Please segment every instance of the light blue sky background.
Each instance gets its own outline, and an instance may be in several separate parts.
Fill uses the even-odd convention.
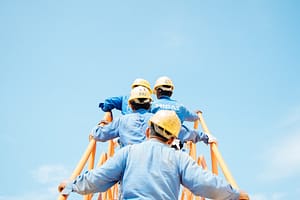
[[[136,78],[141,77],[150,81],[152,85],[159,76],[166,75],[173,79],[175,86],[174,97],[192,110],[201,109],[211,132],[218,138],[220,150],[238,185],[249,193],[253,200],[272,200],[297,199],[300,194],[300,147],[298,143],[300,139],[300,29],[300,2],[296,0],[282,1],[278,0],[180,1],[77,1],[63,0],[41,1],[1,0],[0,5],[0,129],[1,181],[0,200],[48,200],[57,198],[56,187],[61,180],[68,178],[87,146],[89,132],[103,116],[103,112],[98,109],[98,103],[107,97],[129,93],[131,82]],[[198,144],[198,150],[206,154],[206,145]],[[81,199],[79,195],[73,195],[68,199]]]

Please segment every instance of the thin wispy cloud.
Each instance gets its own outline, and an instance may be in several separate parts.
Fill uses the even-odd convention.
[[[281,120],[280,125],[281,127],[285,128],[289,128],[289,129],[293,128],[300,129],[300,106],[296,107],[293,107],[289,113]]]
[[[38,183],[39,185],[42,184],[42,187],[38,188],[33,191],[29,191],[26,193],[22,194],[18,194],[6,196],[4,195],[0,195],[0,200],[21,200],[19,199],[26,200],[50,200],[57,199],[59,195],[57,188],[58,184],[69,177],[71,173],[69,169],[68,169],[64,166],[60,164],[49,164],[47,165],[42,165],[31,171],[32,177],[32,181]]]
[[[279,136],[274,142],[269,143],[268,149],[264,152],[263,157],[266,159],[263,159],[265,167],[261,176],[262,179],[271,181],[284,179],[292,177],[300,177],[300,147],[299,143],[300,139],[300,115],[300,111],[299,107],[292,110],[293,111],[281,121],[279,131],[278,129],[279,133],[275,134]]]
[[[70,172],[65,166],[61,165],[44,165],[40,166],[36,169],[35,169],[31,172],[34,179],[39,183],[45,184],[50,183],[62,181],[64,179],[68,178],[71,173]]]
[[[286,199],[286,195],[282,193],[273,193],[271,194],[254,194],[250,195],[251,199],[252,200],[284,200]]]
[[[18,199],[27,200],[50,200],[55,199],[59,196],[58,195],[57,187],[60,181],[65,180],[70,174],[70,170],[68,169],[64,166],[60,164],[50,164],[46,165],[43,165],[39,166],[31,171],[33,182],[35,182],[39,184],[42,184],[42,188],[38,188],[34,191],[28,191],[28,193],[23,194],[19,195],[1,196],[0,195],[0,200],[20,200]]]
[[[184,39],[179,33],[173,32],[164,32],[163,35],[163,37],[167,46],[172,47],[182,47],[180,46],[184,45]]]
[[[50,191],[46,189],[44,190],[32,192],[29,192],[25,194],[21,194],[8,196],[0,196],[0,200],[21,200],[19,199],[26,200],[50,200],[57,199],[58,195],[57,188],[56,191]]]

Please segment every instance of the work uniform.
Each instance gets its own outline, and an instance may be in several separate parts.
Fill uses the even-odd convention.
[[[193,129],[192,130],[187,127],[184,125],[182,125],[179,133],[178,138],[182,144],[183,143],[189,141],[193,142],[194,143],[200,142],[202,141],[206,144],[208,144],[209,138],[207,134]]]
[[[153,138],[142,143],[125,147],[120,150],[104,164],[94,170],[87,172],[80,176],[72,182],[67,184],[62,193],[67,195],[71,192],[75,192],[82,194],[101,192],[105,191],[119,181],[121,181],[122,193],[123,199],[154,199],[177,200],[180,192],[180,184],[189,189],[193,194],[212,199],[227,200],[235,200],[239,199],[239,192],[231,187],[228,183],[221,178],[214,175],[210,172],[202,169],[189,155],[180,151],[176,151],[158,140]]]
[[[105,99],[105,101],[99,104],[99,108],[103,109],[102,110],[102,111],[107,112],[112,111],[110,110],[115,109],[120,110],[123,115],[133,112],[131,108],[128,103],[129,96],[127,95],[122,96],[112,97]]]
[[[114,120],[109,124],[102,127],[100,126],[95,127],[92,131],[92,135],[96,141],[100,141],[104,142],[115,138],[120,137],[119,141],[121,147],[125,146],[129,144],[134,144],[142,142],[146,139],[145,132],[148,126],[148,121],[153,114],[148,112],[149,111],[144,109],[140,109],[135,112],[125,115],[123,115],[118,118]],[[194,130],[189,129],[184,125],[182,125],[180,132],[177,138],[183,143],[187,141],[191,141],[195,143],[203,141],[204,143],[208,144],[208,136],[204,133]]]
[[[171,110],[175,111],[179,118],[182,124],[185,121],[195,121],[199,119],[198,115],[196,113],[189,111],[186,107],[181,104],[180,104],[175,100],[172,99],[168,96],[163,96],[156,100],[152,103],[151,108],[151,113],[155,113],[160,110]]]
[[[122,147],[131,144],[135,144],[144,141],[146,137],[145,133],[148,126],[148,122],[150,118],[153,114],[148,112],[148,110],[144,109],[139,109],[134,112],[129,114],[123,115],[115,119],[110,123],[106,125],[102,126],[97,126],[92,130],[92,134],[95,140],[104,142],[115,138],[119,137],[120,146]]]

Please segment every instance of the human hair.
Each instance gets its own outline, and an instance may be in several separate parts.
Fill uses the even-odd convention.
[[[163,142],[167,142],[168,140],[168,139],[164,137],[157,132],[155,130],[154,125],[152,122],[150,125],[150,135],[158,138]]]
[[[156,92],[157,94],[157,96],[166,96],[171,97],[173,92],[171,91],[167,91],[160,88],[158,88]]]
[[[130,101],[130,103],[132,110],[144,109],[149,110],[150,109],[151,103],[150,102],[146,103],[141,103],[143,104],[139,103],[138,103],[134,101]]]

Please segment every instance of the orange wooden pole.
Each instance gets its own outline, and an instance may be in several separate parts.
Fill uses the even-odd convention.
[[[70,180],[72,180],[76,178],[81,172],[85,165],[88,159],[90,154],[94,148],[96,144],[96,141],[93,139],[92,139],[89,144],[86,150],[81,158],[81,159],[76,167],[73,172],[70,178]],[[60,195],[59,198],[59,200],[63,200],[67,199],[67,197]]]
[[[98,167],[105,163],[107,159],[107,153],[102,153],[100,158],[97,164],[97,168]]]
[[[59,195],[58,200],[66,200],[67,198],[67,196]]]
[[[94,167],[95,156],[96,150],[96,145],[95,145],[91,152],[89,157],[88,170],[92,170]],[[83,199],[86,200],[91,200],[93,195],[94,194],[87,194],[86,196],[85,194]],[[94,138],[90,137],[89,139],[91,140]]]
[[[94,156],[96,155],[92,155],[90,154],[95,154],[91,152],[96,151],[96,143],[95,139],[91,138],[88,146],[86,150],[80,160],[73,172],[70,178],[70,180],[72,180],[76,178],[81,172],[88,160],[90,155],[92,160],[94,160]],[[113,118],[111,112],[105,112],[103,119],[108,122],[111,122]],[[65,196],[59,195],[58,200],[66,200],[67,198],[67,196]],[[94,165],[94,161],[91,161],[89,165],[89,167],[93,167],[91,166]],[[103,125],[105,124],[100,122],[99,125]]]
[[[107,153],[103,153],[100,158],[97,164],[97,168],[98,167],[105,163],[107,159],[108,158]],[[102,192],[104,193],[99,193],[98,198],[96,199],[101,200],[107,199],[106,198],[106,192]]]
[[[238,189],[238,186],[232,176],[220,152],[219,151],[216,143],[215,143],[210,144],[210,145],[212,160],[212,171],[213,173],[217,172],[217,168],[216,163],[218,162],[221,168],[226,179],[234,188]],[[203,131],[209,135],[210,135],[210,133],[207,127],[201,112],[198,113],[198,114]]]
[[[103,120],[109,122],[110,122],[114,119],[113,118],[112,112],[105,112],[104,115]],[[100,120],[99,125],[103,125],[103,122],[102,124]]]
[[[185,188],[183,188],[182,191],[180,200],[184,200],[185,198],[185,190],[184,192]]]
[[[238,186],[230,172],[223,158],[216,145],[214,144],[212,144],[212,150],[218,161],[221,168],[226,179],[234,188],[238,189]]]
[[[212,172],[217,175],[218,173],[217,159],[216,158],[214,154],[213,153],[212,148],[212,144],[210,144],[211,159],[212,167]],[[202,112],[198,112],[197,115],[198,113],[199,120],[202,127],[202,129],[206,134],[210,135],[210,131],[209,131],[207,126],[206,125],[206,124],[202,115]]]
[[[88,159],[90,154],[93,150],[95,148],[96,142],[94,139],[92,139],[89,144],[85,152],[82,157],[77,166],[73,172],[70,178],[72,180],[76,178],[81,172]]]
[[[200,165],[204,170],[208,170],[208,169],[205,159],[203,155],[200,155],[197,160],[198,165]],[[205,200],[205,198],[204,197],[196,196],[196,200]]]
[[[112,157],[114,153],[114,145],[115,147],[113,140],[110,140],[108,144],[108,153],[101,157],[100,161],[99,161],[98,165],[102,165],[108,158],[108,157]],[[111,188],[106,191],[107,192],[99,193],[98,199],[102,199],[104,200],[108,198],[109,199],[113,199],[113,188]],[[104,119],[108,122],[111,122],[113,120],[112,113],[110,112],[106,112],[105,115]],[[101,123],[100,125],[102,125]]]
[[[114,150],[115,144],[113,140],[110,140],[108,146],[108,157],[112,157],[114,154]],[[113,188],[116,186],[114,186],[112,187],[106,191],[105,196],[108,198],[106,199],[112,200],[114,195],[113,190]]]
[[[195,161],[196,159],[197,153],[196,148],[196,144],[192,143],[193,142],[188,142],[190,149],[190,155]],[[195,121],[194,124],[194,129],[198,129],[198,121]]]
[[[212,145],[214,144],[210,144],[211,159],[212,167],[212,173],[216,174],[217,175],[218,175],[218,171],[217,158],[216,158],[213,150],[212,149]]]
[[[186,143],[186,144],[189,149],[189,154],[195,161],[196,159],[196,153],[197,155],[196,149],[196,145],[193,143],[189,141],[189,142]],[[183,188],[181,196],[181,200],[192,200],[194,196],[187,188]],[[194,124],[194,129],[198,129],[198,121],[195,121]]]
[[[110,140],[108,144],[108,157],[112,157],[114,154],[114,147],[115,145],[113,140]]]
[[[92,152],[95,147],[96,143],[96,141],[92,138],[85,152],[82,157],[77,166],[73,172],[70,179],[74,179],[80,174],[86,163],[88,158],[89,158],[90,153]],[[104,119],[108,121],[112,119],[112,117],[111,112],[106,112],[104,118]],[[101,123],[100,125],[102,125]]]
[[[197,162],[204,170],[208,170],[208,169],[205,159],[203,155],[201,155],[200,157],[199,155]]]
[[[96,146],[95,144],[91,152],[89,159],[88,170],[90,170],[94,168],[95,157],[96,151]],[[91,141],[93,138],[90,138]]]

